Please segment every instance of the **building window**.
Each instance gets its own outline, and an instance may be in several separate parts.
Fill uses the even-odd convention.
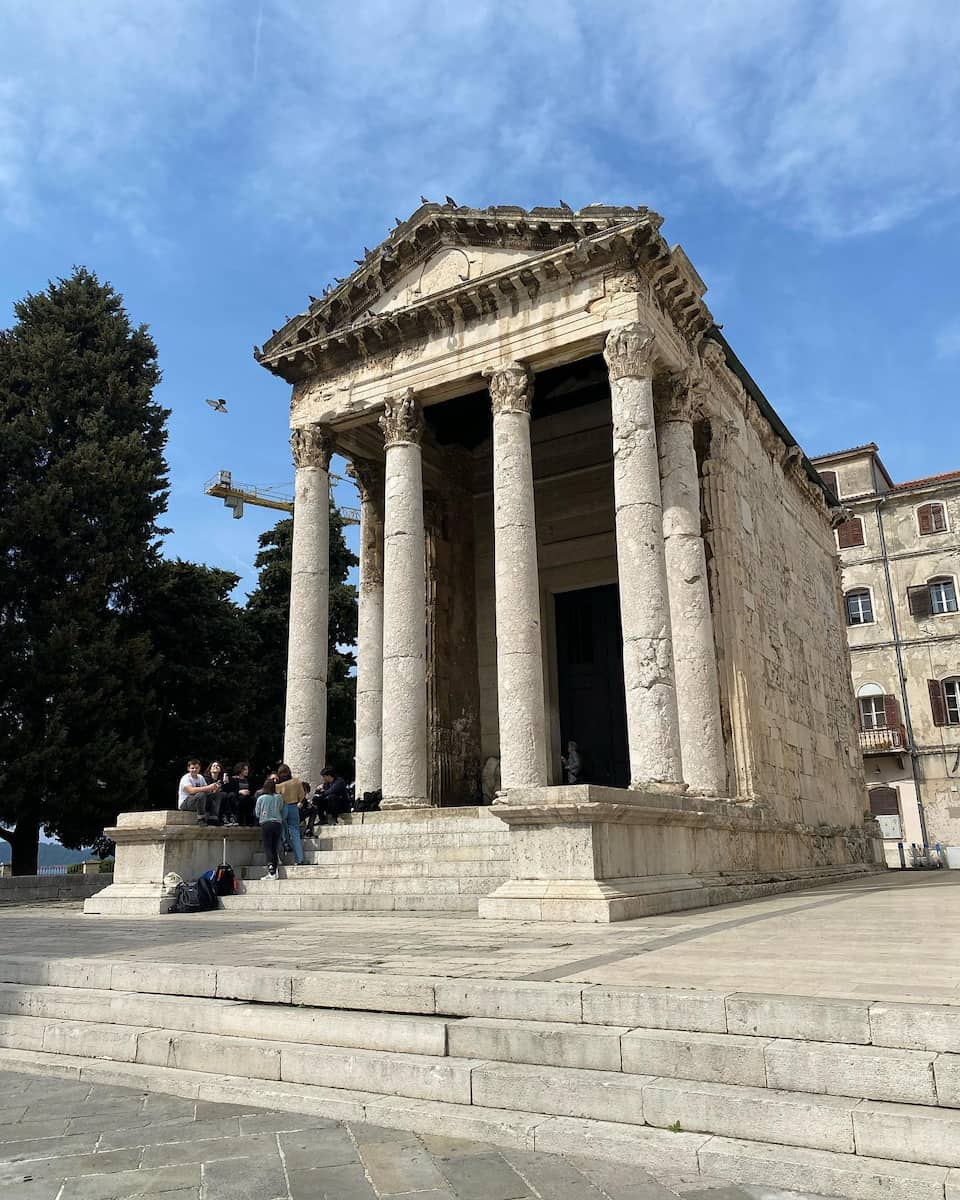
[[[839,524],[837,528],[838,544],[841,550],[847,548],[864,545],[863,525],[861,519],[857,517],[853,517]]]
[[[869,789],[869,801],[871,815],[878,821],[883,838],[899,840],[903,837],[899,801],[896,789],[888,786],[879,786]]]
[[[861,625],[875,622],[872,606],[872,598],[869,589],[856,589],[847,593],[845,598],[847,625]]]
[[[919,534],[924,535],[945,531],[947,527],[946,516],[944,505],[940,503],[929,503],[918,507],[917,512]]]
[[[829,470],[821,470],[819,473],[821,481],[825,486],[835,497],[839,498],[838,483],[837,472]]]
[[[884,696],[879,696],[863,696],[858,699],[861,721],[861,728],[865,731],[886,729],[886,712],[884,700]]]
[[[950,577],[944,576],[931,579],[924,584],[908,588],[907,595],[909,612],[919,618],[958,612],[958,608],[955,581]]]
[[[943,681],[937,680],[928,680],[928,687],[933,721],[936,726],[960,725],[960,678],[949,678]]]
[[[958,611],[956,591],[953,579],[949,577],[939,577],[927,582],[930,591],[931,607],[934,614],[954,613]]]

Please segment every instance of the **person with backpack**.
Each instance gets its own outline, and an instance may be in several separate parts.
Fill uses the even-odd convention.
[[[267,866],[270,877],[276,877],[280,859],[280,852],[283,828],[285,803],[282,795],[278,794],[276,782],[271,776],[265,781],[256,802],[255,815],[260,826],[264,853],[267,859]]]

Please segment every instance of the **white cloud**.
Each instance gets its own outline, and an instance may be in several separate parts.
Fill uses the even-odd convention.
[[[876,232],[939,209],[960,194],[960,10],[953,0],[840,0],[829,6],[798,0],[658,0],[643,6],[624,0],[598,5],[542,0],[512,7],[488,0],[438,6],[425,0],[369,0],[355,6],[299,0],[263,0],[259,7],[171,0],[138,7],[116,0],[78,7],[69,0],[53,0],[31,14],[8,7],[0,19],[0,38],[12,60],[0,98],[0,175],[8,218],[24,219],[51,188],[85,189],[105,220],[136,222],[174,188],[203,191],[202,151],[227,152],[228,187],[262,219],[297,221],[303,232],[329,230],[331,221],[379,227],[385,211],[405,217],[421,192],[479,203],[613,200],[672,204],[671,190],[689,187],[690,176],[784,222],[828,237]]]

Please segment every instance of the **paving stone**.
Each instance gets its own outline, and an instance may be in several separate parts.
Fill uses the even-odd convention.
[[[0,1184],[9,1184],[29,1174],[35,1179],[60,1179],[73,1178],[86,1174],[109,1173],[138,1169],[142,1151],[135,1149],[80,1155],[67,1155],[31,1161],[27,1163],[0,1163]]]
[[[498,1152],[488,1155],[464,1156],[439,1161],[440,1168],[457,1200],[521,1200],[531,1195],[526,1183]]]
[[[570,1161],[585,1177],[599,1188],[609,1200],[676,1200],[677,1192],[657,1181],[640,1168],[632,1165],[591,1158],[571,1156]]]
[[[69,1128],[70,1120],[62,1115],[46,1121],[40,1120],[9,1125],[0,1126],[0,1160],[3,1156],[3,1143],[30,1140],[36,1138],[60,1136],[85,1131],[76,1131]]]
[[[390,1195],[418,1190],[426,1190],[444,1186],[444,1178],[428,1151],[422,1145],[414,1144],[381,1142],[367,1144],[360,1149],[362,1163],[376,1191],[382,1195]]]
[[[496,1148],[488,1143],[473,1141],[465,1139],[440,1135],[422,1134],[418,1140],[436,1157],[457,1157],[497,1153]]]
[[[239,1117],[241,1133],[252,1134],[272,1132],[286,1132],[334,1130],[340,1128],[339,1123],[331,1119],[293,1112],[273,1112],[261,1110]]]
[[[281,1161],[278,1156],[272,1160],[259,1159],[251,1160],[235,1159],[205,1163],[203,1167],[203,1200],[286,1200],[288,1191],[286,1179]]]
[[[97,1134],[66,1135],[58,1137],[29,1139],[7,1142],[0,1148],[0,1161],[10,1162],[27,1161],[31,1159],[44,1159],[58,1155],[81,1154],[95,1151],[98,1140]]]
[[[292,1171],[288,1171],[291,1200],[377,1200],[376,1194],[372,1188],[361,1166],[336,1166]],[[262,1196],[255,1200],[263,1200]]]
[[[379,1142],[383,1141],[396,1142],[412,1142],[416,1140],[415,1135],[406,1130],[387,1127],[365,1123],[350,1123],[349,1127],[359,1145],[363,1145],[368,1142]]]
[[[603,1193],[568,1161],[519,1150],[503,1149],[502,1156],[517,1172],[525,1182],[535,1190],[535,1194],[543,1200],[604,1200]]]
[[[250,1104],[241,1105],[203,1100],[199,1100],[195,1103],[195,1116],[198,1121],[215,1121],[229,1118],[262,1114],[262,1109]]]
[[[61,1200],[127,1200],[132,1196],[159,1196],[167,1193],[194,1187],[199,1189],[201,1181],[201,1165],[196,1163],[158,1167],[154,1169],[123,1172],[110,1175],[87,1176],[66,1181],[61,1192]]]
[[[278,1154],[276,1138],[273,1134],[264,1134],[181,1142],[147,1147],[142,1158],[144,1168],[170,1163],[207,1163],[227,1159],[246,1159]]]
[[[355,1164],[359,1160],[357,1147],[347,1128],[339,1127],[317,1131],[283,1133],[279,1134],[279,1144],[288,1169],[303,1169],[315,1167]]]
[[[12,1184],[0,1184],[0,1200],[57,1200],[62,1184],[61,1179],[54,1179],[23,1181],[22,1177]]]
[[[172,1143],[239,1136],[241,1132],[239,1118],[233,1117],[222,1121],[194,1122],[177,1119],[169,1122],[151,1123],[140,1128],[132,1127],[104,1133],[99,1144],[100,1150],[139,1146],[155,1146]]]

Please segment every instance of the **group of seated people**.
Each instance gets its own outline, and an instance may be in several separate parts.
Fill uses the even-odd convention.
[[[320,783],[311,795],[310,784],[294,778],[286,764],[280,764],[275,771],[269,773],[259,789],[251,782],[248,762],[239,762],[230,773],[215,759],[203,770],[200,758],[191,758],[178,786],[178,808],[182,811],[196,812],[198,824],[230,826],[257,826],[256,802],[271,781],[283,797],[285,806],[295,809],[297,826],[303,826],[306,836],[311,836],[317,823],[336,823],[339,817],[352,809],[348,786],[332,767],[324,767]],[[295,817],[292,812],[286,819],[291,826]]]

